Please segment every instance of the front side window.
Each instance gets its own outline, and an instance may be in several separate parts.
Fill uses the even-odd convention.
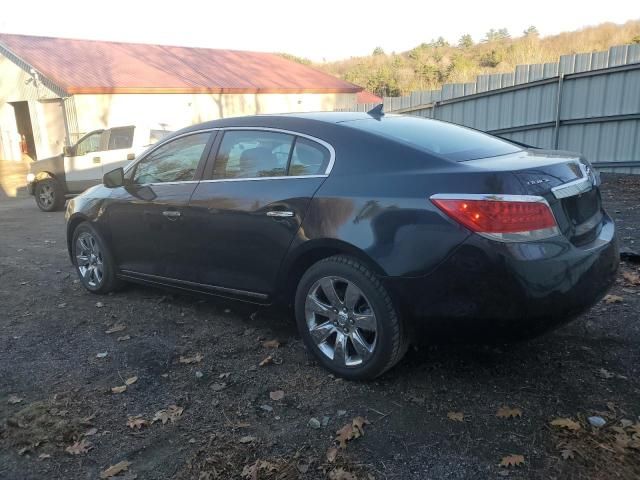
[[[81,140],[79,142],[76,147],[76,156],[81,156],[90,153],[95,152],[100,150],[100,145],[101,141],[102,131],[98,131],[90,134]]]
[[[199,163],[211,134],[206,132],[182,137],[169,142],[153,151],[139,162],[135,168],[134,183],[139,184],[173,182],[193,180]]]
[[[134,131],[135,127],[131,126],[129,127],[124,127],[114,128],[110,130],[108,145],[108,150],[126,149],[132,147],[133,141]]]
[[[251,178],[285,176],[287,172],[287,167],[294,139],[293,135],[264,131],[234,131],[226,131],[214,163],[213,179]]]

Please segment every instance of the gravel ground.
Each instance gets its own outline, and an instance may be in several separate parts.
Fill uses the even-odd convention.
[[[306,354],[289,313],[235,303],[173,295],[156,289],[130,286],[117,294],[101,297],[86,293],[75,279],[65,248],[63,213],[40,213],[30,198],[0,202],[0,479],[97,479],[111,465],[129,466],[115,478],[161,479],[300,478],[358,479],[609,478],[640,478],[640,321],[639,264],[624,263],[613,295],[569,325],[534,341],[501,347],[477,345],[431,345],[412,349],[400,364],[375,382],[357,383],[332,378]],[[623,246],[640,250],[640,177],[605,176],[603,195],[608,210],[616,218]],[[588,423],[591,416],[601,417],[605,425],[596,429]],[[501,407],[510,407],[505,418],[495,415]],[[345,449],[334,439],[341,428]],[[123,393],[112,393],[112,387],[127,386]],[[502,460],[521,465],[501,467]]]

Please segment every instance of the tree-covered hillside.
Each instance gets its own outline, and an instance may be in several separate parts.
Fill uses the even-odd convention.
[[[380,47],[375,48],[370,56],[352,58],[335,62],[316,64],[314,66],[339,77],[357,84],[381,96],[394,96],[406,94],[412,91],[435,89],[446,83],[474,81],[476,75],[513,71],[518,64],[557,62],[559,55],[604,50],[614,45],[630,43],[640,43],[640,19],[620,25],[609,23],[552,36],[541,37],[534,25],[517,35],[502,29],[490,30],[480,42],[474,42],[470,35],[462,35],[456,45],[450,45],[442,37],[420,45],[409,51],[400,53],[386,52]],[[308,60],[288,56],[293,59],[310,64]]]

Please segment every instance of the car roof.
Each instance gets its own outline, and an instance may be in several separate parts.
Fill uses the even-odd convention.
[[[372,117],[366,113],[360,112],[306,112],[302,113],[266,114],[232,117],[210,121],[190,126],[179,131],[179,133],[186,133],[199,130],[232,126],[253,126],[257,127],[274,126],[283,121],[288,123],[292,120],[298,119],[305,123],[309,124],[314,123],[337,124],[350,121],[366,119]]]

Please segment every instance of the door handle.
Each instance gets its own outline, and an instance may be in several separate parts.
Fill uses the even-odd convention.
[[[179,217],[181,216],[181,212],[173,210],[167,210],[169,211],[164,211],[162,212],[163,216],[164,216],[170,220],[175,220]]]
[[[267,212],[266,215],[272,217],[292,217],[296,214],[294,212],[290,211],[273,210]]]
[[[99,157],[93,157],[93,163],[99,164],[100,162],[101,164],[101,158]]]

